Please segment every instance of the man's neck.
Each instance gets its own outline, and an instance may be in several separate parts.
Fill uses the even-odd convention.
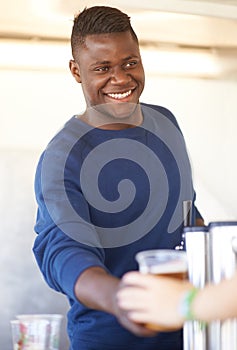
[[[80,119],[84,122],[93,127],[105,130],[121,130],[135,127],[141,125],[143,121],[143,117],[140,105],[138,104],[132,113],[126,117],[115,117],[102,112],[98,109],[90,108],[86,110],[84,114],[78,117]]]

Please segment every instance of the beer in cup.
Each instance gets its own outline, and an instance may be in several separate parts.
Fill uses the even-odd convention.
[[[136,254],[135,258],[138,263],[139,267],[139,271],[144,274],[150,274],[162,277],[177,278],[175,279],[183,280],[188,279],[188,269],[186,252],[178,250],[172,250],[158,249],[156,250],[152,250],[142,251]],[[173,328],[150,324],[146,324],[146,327],[153,330],[165,332],[178,330]]]

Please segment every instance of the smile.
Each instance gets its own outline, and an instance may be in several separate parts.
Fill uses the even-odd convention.
[[[132,91],[133,90],[130,90],[124,93],[114,93],[106,94],[110,97],[118,100],[123,99],[131,95]]]

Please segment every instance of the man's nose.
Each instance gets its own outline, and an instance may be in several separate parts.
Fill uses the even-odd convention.
[[[113,69],[111,77],[111,82],[115,84],[125,84],[131,81],[131,77],[129,73],[122,67],[117,67]]]

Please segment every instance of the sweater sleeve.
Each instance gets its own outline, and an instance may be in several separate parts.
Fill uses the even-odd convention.
[[[49,151],[48,156],[42,155],[37,168],[35,179],[35,193],[38,206],[37,218],[35,229],[37,236],[34,243],[33,252],[40,269],[46,281],[50,287],[65,294],[69,297],[75,300],[74,287],[77,280],[81,273],[86,269],[93,266],[99,266],[105,269],[104,262],[104,250],[99,243],[97,233],[94,227],[90,222],[90,215],[87,203],[77,183],[78,179],[75,175],[76,167],[70,161],[61,180],[59,175],[61,163],[60,154],[56,154]],[[77,208],[80,208],[80,215],[75,215]],[[74,202],[76,207],[72,208]]]

